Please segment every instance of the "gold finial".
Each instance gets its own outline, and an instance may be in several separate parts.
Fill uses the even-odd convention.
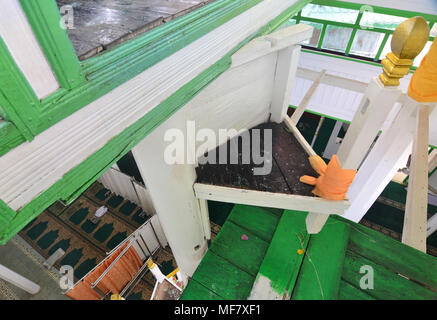
[[[149,258],[146,262],[147,267],[150,269],[152,269],[155,265],[155,264],[152,259],[153,258]]]
[[[391,44],[392,53],[387,54],[386,58],[382,60],[383,70],[385,72],[380,75],[381,80],[385,86],[399,86],[399,81],[403,76],[408,74],[410,67],[413,63],[413,59],[421,52],[429,38],[429,32],[430,32],[428,24],[424,18],[418,16],[408,19],[400,24],[393,33]]]

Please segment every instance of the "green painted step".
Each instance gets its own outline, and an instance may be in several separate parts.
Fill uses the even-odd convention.
[[[224,300],[224,299],[195,280],[193,278],[189,283],[183,294],[180,299],[181,300]]]
[[[339,293],[338,298],[340,300],[374,300],[376,299],[369,295],[365,292],[358,288],[343,280],[340,283]]]
[[[338,298],[338,295],[345,257],[347,247],[350,233],[350,228],[348,224],[341,222],[330,217],[321,232],[310,236],[309,242],[302,266],[293,292],[292,299],[301,300],[333,300]]]
[[[305,220],[307,213],[300,211],[285,210],[280,220],[269,246],[258,273],[251,297],[255,299],[281,299],[285,297],[290,297],[299,273],[300,268],[304,257],[298,250],[306,250],[309,237],[306,231],[306,227]]]

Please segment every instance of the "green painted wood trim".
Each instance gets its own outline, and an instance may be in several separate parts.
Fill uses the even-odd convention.
[[[16,64],[3,40],[0,36],[0,104],[2,108],[7,115],[8,120],[13,122],[27,140],[32,140],[36,132],[36,128],[38,124],[39,112],[38,107],[39,101],[30,85],[18,66]]]
[[[14,211],[5,203],[1,200],[0,201],[0,232],[4,226],[6,226],[11,222],[16,215],[15,211]]]
[[[290,296],[295,285],[304,256],[298,253],[298,249],[306,250],[308,244],[309,236],[306,231],[305,219],[307,212],[285,210],[280,220],[260,268],[257,276],[257,280],[262,276],[270,280],[270,285],[274,292],[283,297]]]
[[[353,44],[354,39],[358,29],[360,29],[360,22],[363,15],[363,12],[360,11],[355,22],[354,27],[347,45],[345,52],[346,55],[349,55],[351,48]]]
[[[329,219],[319,234],[311,235],[303,263],[292,295],[292,299],[301,300],[333,300],[337,299],[339,290],[346,250],[348,242],[350,231],[349,225],[330,218]]]
[[[14,148],[26,140],[14,124],[7,120],[5,121],[0,121],[0,157],[8,151]]]
[[[266,34],[270,33],[278,28],[309,1],[304,0],[293,5],[253,35],[243,41],[225,56],[181,88],[139,120],[110,141],[101,149],[92,155],[79,165],[64,175],[62,179],[58,181],[39,196],[34,199],[18,212],[10,225],[4,226],[0,233],[0,244],[4,244],[34,218],[58,199],[70,202],[89,187],[97,178],[129,151],[149,133],[167,119],[196,95],[205,87],[230,67],[232,54],[254,38]]]
[[[319,40],[317,46],[318,49],[321,49],[323,44],[324,40],[326,34],[327,24],[324,23],[322,27],[321,34],[319,38]]]
[[[41,0],[35,1],[23,0],[19,0],[34,33],[61,87],[67,89],[76,87],[86,80],[82,72],[81,67],[72,44],[68,37],[67,31],[60,27],[61,16],[55,0]]]

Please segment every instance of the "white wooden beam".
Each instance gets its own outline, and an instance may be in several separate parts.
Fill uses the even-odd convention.
[[[289,105],[289,100],[292,92],[293,82],[295,78],[301,47],[296,45],[289,47],[278,52],[278,55],[276,69],[271,107],[271,120],[277,123],[281,123],[286,115]]]
[[[293,195],[282,193],[276,193],[218,186],[199,183],[194,183],[195,196],[201,199],[218,201],[250,205],[276,208],[303,211],[313,211],[318,213],[322,213],[326,215],[333,214],[337,214],[341,215],[348,208],[350,204],[348,200],[338,201],[328,200],[317,197]]]
[[[376,200],[391,180],[400,167],[406,163],[402,163],[411,152],[411,148],[415,129],[415,123],[417,104],[415,101],[408,97],[391,124],[390,127],[383,131],[369,154],[362,164],[348,192],[348,197],[351,202],[351,206],[345,211],[344,217],[358,223],[366,213]]]
[[[297,140],[309,156],[317,155],[316,154],[316,153],[311,146],[302,135],[295,125],[288,116],[285,116],[284,121],[284,123],[287,127],[293,134]]]
[[[293,113],[291,117],[291,122],[295,125],[296,125],[308,106],[309,103],[312,97],[316,91],[321,81],[325,75],[326,71],[327,70],[322,70],[319,74],[317,78],[315,79],[298,106]]]
[[[0,264],[0,279],[2,279],[33,295],[37,294],[40,290],[40,286],[26,278],[15,272]]]
[[[408,183],[408,191],[407,195],[403,229],[402,236],[402,242],[426,253],[427,208],[428,200],[428,151],[429,129],[429,107],[425,105],[418,105],[417,109],[415,133],[413,144],[410,168],[410,175]]]
[[[385,87],[379,79],[379,77],[375,77],[371,81],[358,109],[348,129],[337,154],[338,159],[344,169],[357,169],[363,160],[387,117],[391,111],[402,92],[398,87]]]

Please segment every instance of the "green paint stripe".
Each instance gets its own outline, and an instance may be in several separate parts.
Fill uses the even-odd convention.
[[[0,244],[7,242],[10,238],[18,232],[29,222],[58,199],[71,201],[85,190],[105,171],[129,151],[149,133],[167,119],[196,95],[204,88],[230,67],[232,54],[254,38],[271,32],[277,29],[283,22],[287,20],[301,8],[303,1],[292,6],[261,29],[255,34],[247,38],[225,56],[188,83],[174,93],[166,100],[152,110],[142,118],[111,140],[101,149],[88,158],[78,166],[67,173],[57,182],[23,208],[17,215],[5,231],[1,235]]]
[[[20,69],[16,64],[2,38],[0,36],[0,103],[2,108],[9,118],[20,131],[27,140],[32,140],[35,132],[35,128],[38,124],[38,106],[39,102],[33,90],[22,73]]]
[[[60,27],[61,16],[55,0],[41,0],[37,1],[21,0],[19,1],[36,37],[59,83],[62,88],[72,88],[81,84],[85,79],[82,73],[80,65],[73,46],[68,37],[67,31]]]
[[[367,294],[363,291],[352,285],[343,279],[341,280],[338,299],[341,300],[375,300],[374,298]]]
[[[337,299],[339,290],[345,254],[348,243],[350,229],[348,225],[333,219],[329,218],[327,222],[320,233],[311,236],[307,250],[293,294],[291,299],[302,300],[332,300]]]
[[[273,290],[281,296],[290,295],[295,285],[303,259],[303,255],[301,255],[296,251],[300,249],[305,250],[308,244],[309,236],[306,231],[305,219],[307,212],[285,210],[280,220],[269,247],[260,268],[257,278],[263,276],[270,280],[270,284]]]
[[[0,121],[0,158],[4,154],[8,152],[9,150],[14,148],[26,140],[15,125],[8,121]]]

